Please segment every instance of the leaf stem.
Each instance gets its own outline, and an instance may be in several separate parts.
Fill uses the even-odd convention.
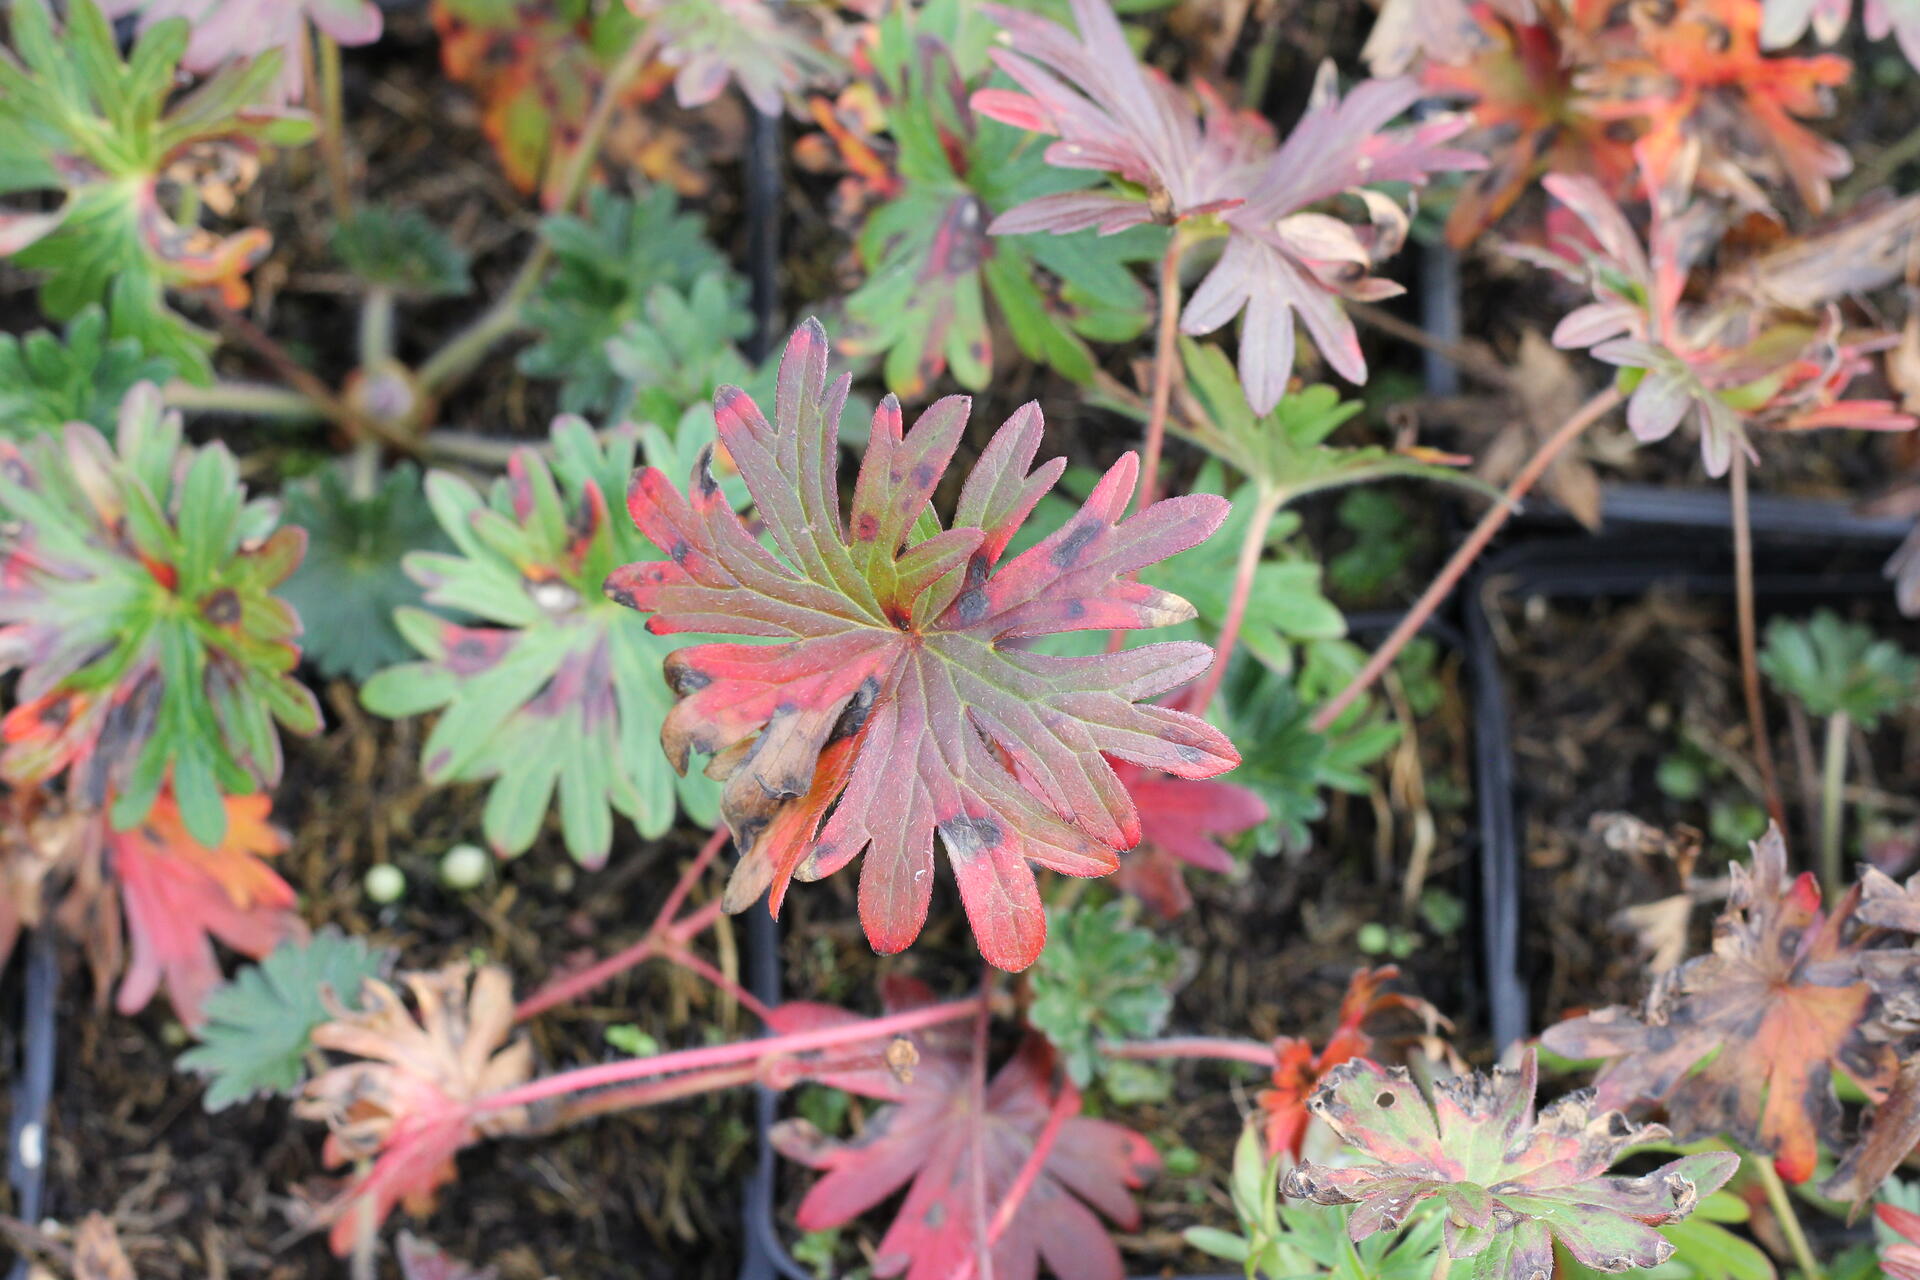
[[[1003,1237],[1048,1161],[1065,1121],[1080,1113],[1082,1101],[1080,1091],[1071,1079],[1063,1079],[1042,1129],[1035,1139],[1034,1145],[1001,1199],[986,1232],[987,1250],[981,1256],[989,1259],[991,1249]],[[975,1273],[973,1260],[966,1260],[956,1272],[952,1280],[971,1280]]]
[[[477,1115],[519,1107],[580,1092],[650,1078],[748,1062],[761,1063],[770,1058],[856,1044],[974,1017],[987,1001],[978,995],[855,1023],[660,1054],[557,1073],[476,1100],[471,1110]]]
[[[755,1083],[759,1073],[758,1064],[744,1064],[602,1090],[559,1104],[553,1116],[551,1127],[557,1129],[602,1115],[654,1105]]]
[[[575,998],[658,955],[670,955],[712,925],[722,912],[719,898],[681,919],[675,919],[690,892],[730,837],[724,826],[712,834],[680,876],[646,933],[635,943],[581,971],[552,980],[518,1005],[514,1017],[521,1022]]]
[[[1286,501],[1287,490],[1274,489],[1261,494],[1242,539],[1236,566],[1236,573],[1228,608],[1216,641],[1214,661],[1189,705],[1194,714],[1204,715],[1217,692],[1229,664],[1243,624],[1253,585],[1272,523]]]
[[[1802,1271],[1803,1280],[1825,1280],[1824,1272],[1816,1260],[1792,1203],[1789,1192],[1774,1166],[1771,1158],[1763,1153],[1748,1152],[1747,1159],[1763,1188],[1775,1219],[1787,1241],[1796,1263]]]
[[[1570,444],[1620,403],[1622,397],[1617,387],[1610,386],[1590,399],[1542,444],[1506,488],[1499,503],[1490,508],[1425,591],[1355,677],[1314,717],[1313,728],[1322,733],[1389,668],[1394,659],[1439,607],[1557,457]]]
[[[288,422],[326,421],[327,416],[323,407],[301,392],[265,383],[220,381],[205,387],[176,379],[162,389],[167,406],[188,412],[275,419]]]
[[[1821,774],[1820,873],[1824,889],[1830,899],[1839,896],[1845,884],[1842,843],[1844,811],[1843,805],[1848,743],[1852,721],[1845,710],[1834,712],[1827,722]]]
[[[418,376],[426,394],[438,398],[469,375],[495,344],[522,328],[521,308],[540,281],[552,256],[552,247],[545,235],[537,235],[534,245],[504,293],[474,324],[454,337],[420,367]],[[598,97],[554,193],[551,208],[562,211],[573,208],[591,175],[603,140],[621,96],[652,55],[656,42],[644,32],[638,33],[602,83]]]
[[[350,173],[346,151],[341,53],[339,44],[325,32],[310,27],[308,35],[318,41],[318,76],[323,115],[320,144],[328,175],[330,196],[336,221],[344,221],[350,217],[352,209]],[[306,56],[311,57],[311,50],[307,49]]]
[[[1104,1056],[1121,1059],[1152,1060],[1173,1058],[1204,1059],[1242,1062],[1271,1069],[1274,1064],[1274,1052],[1271,1046],[1255,1041],[1246,1041],[1227,1038],[1194,1036],[1104,1044],[1099,1047]]]
[[[1159,488],[1159,471],[1175,373],[1178,360],[1178,322],[1181,303],[1180,268],[1186,240],[1177,226],[1172,232],[1160,266],[1158,282],[1159,315],[1152,376],[1151,397],[1143,454],[1138,509],[1145,510],[1157,499]]]
[[[990,1004],[994,970],[988,966],[983,974],[973,1032],[970,1076],[971,1112],[976,1117],[986,1118],[987,1064],[991,1015]],[[981,1280],[995,1280],[991,1253],[993,1240],[985,1201],[986,1173],[984,1143],[976,1139],[969,1146],[972,1192],[974,1259]]]
[[[224,331],[251,348],[292,388],[313,404],[322,417],[340,427],[356,440],[372,438],[410,455],[419,453],[418,443],[410,436],[357,413],[337,396],[321,379],[303,366],[278,342],[248,318],[217,299],[209,303]]]
[[[1748,461],[1743,442],[1735,442],[1730,475],[1730,490],[1735,556],[1735,585],[1738,644],[1743,692],[1754,758],[1760,770],[1766,808],[1771,819],[1784,829],[1785,817],[1761,693],[1757,656],[1753,550],[1748,491]]]

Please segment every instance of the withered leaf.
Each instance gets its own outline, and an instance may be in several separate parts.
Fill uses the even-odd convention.
[[[1821,1137],[1836,1135],[1841,1114],[1832,1075],[1843,1070],[1873,1098],[1884,1098],[1899,1070],[1899,1056],[1874,1021],[1883,1003],[1882,990],[1912,979],[1913,956],[1866,950],[1861,932],[1851,927],[1859,894],[1851,891],[1831,913],[1822,913],[1820,889],[1811,874],[1789,877],[1784,841],[1775,827],[1753,845],[1752,865],[1733,867],[1728,905],[1716,923],[1712,950],[1658,980],[1638,1013],[1616,1006],[1552,1027],[1541,1037],[1544,1047],[1569,1057],[1611,1059],[1595,1081],[1600,1104],[1609,1108],[1664,1101],[1682,1140],[1723,1133],[1772,1156],[1782,1177],[1798,1182],[1813,1175]]]

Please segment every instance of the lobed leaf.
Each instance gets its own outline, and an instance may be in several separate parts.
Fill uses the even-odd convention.
[[[491,781],[482,821],[488,841],[502,854],[519,854],[531,845],[550,807],[557,805],[565,844],[587,866],[603,863],[612,845],[612,813],[625,814],[645,836],[661,834],[675,818],[676,800],[698,818],[711,813],[712,790],[702,779],[676,781],[655,747],[671,701],[658,673],[668,650],[633,614],[606,600],[599,586],[617,564],[655,552],[630,523],[610,517],[605,496],[632,475],[640,439],[631,427],[596,435],[579,419],[562,418],[553,424],[551,464],[532,448],[517,451],[488,501],[452,474],[434,473],[425,482],[428,501],[454,551],[415,551],[405,559],[406,573],[424,590],[427,603],[473,621],[462,621],[407,606],[395,612],[395,625],[420,659],[386,669],[362,687],[362,701],[371,711],[391,717],[442,712],[421,751],[427,781]]]
[[[289,1094],[305,1080],[312,1050],[312,1031],[332,1016],[325,999],[331,994],[340,1007],[357,1011],[364,980],[379,977],[390,959],[389,953],[370,949],[364,939],[350,939],[328,930],[305,940],[286,940],[255,965],[246,966],[202,1003],[205,1022],[199,1029],[200,1044],[179,1056],[178,1065],[210,1079],[203,1103],[210,1113],[262,1094]]]
[[[1061,469],[1058,463],[1028,473],[1042,432],[1037,406],[1020,409],[989,445],[962,490],[951,529],[916,535],[968,417],[959,397],[936,402],[909,432],[891,398],[878,408],[849,511],[841,513],[835,431],[849,380],[828,385],[826,335],[812,320],[795,332],[780,367],[773,423],[737,388],[715,398],[719,439],[751,492],[773,549],[755,540],[703,464],[684,494],[653,468],[635,475],[627,504],[637,526],[669,559],[625,565],[606,582],[612,598],[651,614],[654,633],[707,632],[773,640],[771,644],[700,643],[670,655],[666,675],[679,698],[661,738],[676,769],[696,751],[714,757],[707,771],[724,783],[720,808],[743,852],[725,900],[740,911],[771,888],[776,911],[790,878],[820,879],[867,852],[860,883],[861,920],[877,950],[898,952],[917,936],[931,900],[934,835],[944,844],[983,954],[1001,967],[1023,969],[1040,952],[1046,928],[1030,863],[1081,876],[1106,874],[1140,837],[1138,814],[1106,757],[1187,777],[1211,777],[1238,762],[1227,739],[1195,716],[1138,703],[1196,676],[1210,659],[1205,645],[1165,644],[1078,658],[1027,653],[1012,642],[1069,630],[1158,627],[1192,616],[1184,600],[1132,580],[1135,571],[1200,541],[1221,522],[1227,504],[1206,494],[1171,499],[1123,520],[1138,466],[1130,454],[1111,469],[1070,524],[1003,564],[1000,553]]]

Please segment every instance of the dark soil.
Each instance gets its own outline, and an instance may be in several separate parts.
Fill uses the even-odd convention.
[[[1546,1025],[1578,1009],[1639,1000],[1646,984],[1645,954],[1620,912],[1681,891],[1672,863],[1633,860],[1609,850],[1589,825],[1597,814],[1624,813],[1665,828],[1684,823],[1708,834],[1706,853],[1694,876],[1706,882],[1691,923],[1693,951],[1703,948],[1715,908],[1714,880],[1745,850],[1740,833],[1727,830],[1728,811],[1744,807],[1749,824],[1760,819],[1761,791],[1742,699],[1730,600],[1657,591],[1647,597],[1618,601],[1511,600],[1501,612],[1525,868],[1523,971],[1531,975],[1534,1026]],[[1916,807],[1907,792],[1920,752],[1920,709],[1911,709],[1856,739],[1852,778],[1859,789],[1847,815],[1851,860],[1865,855],[1898,874],[1913,860]],[[1809,869],[1816,859],[1819,733],[1769,688],[1765,696],[1793,857]],[[1883,597],[1829,602],[1912,651],[1920,651],[1920,625],[1898,617]],[[1659,785],[1662,762],[1677,757],[1695,762],[1708,781],[1698,796],[1678,796]],[[1802,618],[1818,603],[1763,596],[1760,608]]]
[[[316,741],[292,744],[280,818],[294,838],[279,867],[301,892],[307,918],[397,949],[399,967],[435,967],[460,958],[504,962],[525,995],[560,966],[603,955],[636,938],[652,918],[694,846],[692,834],[645,844],[625,830],[603,871],[576,869],[555,836],[497,870],[489,883],[469,894],[447,892],[436,883],[436,862],[448,846],[476,836],[481,793],[475,788],[432,789],[418,782],[418,724],[391,725],[358,714],[338,687],[330,700],[336,726]],[[99,1008],[73,954],[64,977],[59,1078],[49,1145],[48,1215],[68,1224],[96,1209],[114,1216],[140,1276],[158,1280],[245,1275],[285,1278],[342,1274],[320,1238],[298,1234],[297,1189],[325,1190],[329,1175],[317,1166],[322,1127],[291,1118],[285,1101],[259,1101],[210,1117],[201,1109],[199,1083],[171,1069],[182,1034],[161,1001],[133,1020]],[[738,1268],[739,1175],[753,1143],[747,1097],[727,1094],[602,1121],[540,1141],[483,1143],[465,1154],[437,1212],[411,1227],[455,1254],[499,1266],[502,1279],[731,1276]],[[748,1020],[682,973],[654,965],[637,971],[584,1000],[541,1016],[530,1030],[542,1068],[584,1065],[613,1056],[605,1028],[631,1022],[670,1049],[746,1032]],[[359,889],[366,868],[389,860],[408,874],[409,891],[399,905],[375,908]],[[17,964],[0,985],[0,1055],[16,1061],[20,978]],[[739,971],[731,929],[723,929],[717,964]]]

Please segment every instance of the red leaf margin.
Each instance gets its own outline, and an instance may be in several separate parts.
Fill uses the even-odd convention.
[[[850,378],[827,384],[827,337],[815,319],[795,331],[779,367],[774,423],[737,387],[716,394],[718,440],[739,469],[775,549],[764,546],[722,497],[702,456],[684,493],[653,467],[635,473],[627,504],[637,527],[671,559],[618,568],[605,584],[611,598],[652,614],[650,630],[748,635],[782,644],[697,644],[669,655],[666,675],[681,698],[663,727],[663,746],[678,769],[694,751],[713,756],[707,772],[726,781],[721,809],[743,854],[727,893],[728,910],[742,910],[770,888],[776,915],[790,878],[820,879],[867,852],[860,879],[861,920],[876,951],[899,952],[918,936],[931,901],[934,834],[940,834],[984,957],[1004,970],[1024,969],[1044,947],[1046,924],[1031,863],[1076,876],[1107,875],[1141,838],[1139,811],[1106,757],[1185,778],[1208,778],[1239,764],[1233,745],[1204,719],[1143,701],[1191,680],[1212,662],[1208,645],[1182,641],[1069,659],[1026,652],[1014,642],[1063,631],[1152,628],[1191,619],[1189,603],[1134,579],[1135,571],[1205,540],[1226,516],[1227,502],[1210,494],[1172,498],[1123,519],[1137,481],[1138,459],[1124,454],[1063,528],[1002,565],[1006,546],[1065,465],[1058,459],[1030,471],[1044,425],[1037,404],[1023,407],[993,436],[962,489],[952,528],[909,542],[957,446],[971,406],[964,396],[933,403],[909,431],[893,396],[877,408],[849,511],[840,504],[836,431]]]

